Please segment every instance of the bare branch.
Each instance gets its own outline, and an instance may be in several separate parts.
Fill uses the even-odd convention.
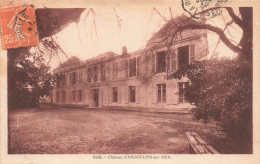
[[[173,19],[173,16],[172,11],[170,6],[169,9],[171,15],[171,19]]]
[[[153,8],[154,12],[155,10],[157,14],[166,22],[169,21],[163,16],[162,16],[160,12],[155,8]]]
[[[120,18],[115,8],[113,8],[114,13],[118,24],[118,33],[121,29],[122,25],[122,18]]]
[[[177,29],[177,31],[182,31],[186,29],[206,29],[216,33],[227,47],[228,47],[235,52],[240,54],[242,51],[242,49],[237,46],[236,46],[233,44],[231,42],[227,37],[222,29],[219,28],[211,25],[209,24],[187,24],[189,25],[185,25]]]
[[[243,21],[237,16],[235,14],[232,8],[228,7],[226,8],[231,18],[233,19],[236,24],[242,28],[243,28]]]
[[[79,30],[78,23],[76,23],[77,31],[78,37],[80,41],[81,45],[83,45],[83,42],[79,33]]]

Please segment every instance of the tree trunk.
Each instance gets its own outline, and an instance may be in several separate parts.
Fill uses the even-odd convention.
[[[240,44],[240,45],[242,49],[242,54],[240,54],[240,59],[241,59],[248,62],[251,66],[252,64],[253,54],[252,49],[253,31],[253,11],[252,7],[240,7],[239,10],[241,15],[242,21],[243,22],[242,25],[243,33],[242,38]]]

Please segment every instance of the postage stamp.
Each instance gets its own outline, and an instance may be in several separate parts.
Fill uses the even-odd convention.
[[[38,36],[37,32],[35,15],[34,10],[34,6],[32,5],[28,5],[24,6],[20,6],[5,8],[0,9],[1,23],[2,45],[3,49],[6,49],[20,47],[33,45],[37,45],[38,43]]]

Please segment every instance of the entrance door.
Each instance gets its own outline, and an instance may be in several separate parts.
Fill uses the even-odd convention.
[[[93,105],[94,107],[98,107],[99,105],[99,90],[97,89],[93,89],[93,101],[94,101]]]

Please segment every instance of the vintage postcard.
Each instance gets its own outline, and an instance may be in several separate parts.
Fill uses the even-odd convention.
[[[67,163],[217,163],[259,163],[260,139],[260,115],[259,110],[260,76],[259,51],[260,1],[256,0],[237,1],[233,0],[165,0],[157,1],[139,0],[135,1],[129,0],[121,1],[117,0],[79,1],[60,0],[56,1],[13,1],[7,0],[0,3],[1,46],[0,57],[0,68],[1,148],[0,163],[6,164]]]

